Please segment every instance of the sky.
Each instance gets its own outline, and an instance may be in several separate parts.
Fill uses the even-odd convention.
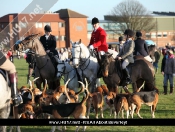
[[[41,0],[42,2],[42,4],[46,4],[47,6],[47,2],[54,1],[55,1],[52,7],[51,5],[48,9],[53,12],[62,9],[70,9],[74,11],[78,12],[84,15],[88,16],[88,20],[90,20],[94,17],[96,17],[100,19],[100,20],[104,20],[104,15],[106,15],[110,14],[110,13],[114,7],[118,5],[119,3],[123,1],[124,0]],[[7,14],[14,13],[19,13],[23,12],[26,7],[28,7],[32,0],[2,0],[1,3],[0,13],[0,17],[1,17]],[[149,11],[163,11],[167,12],[172,11],[170,12],[175,12],[175,0],[137,0]],[[37,0],[33,0],[35,1]]]

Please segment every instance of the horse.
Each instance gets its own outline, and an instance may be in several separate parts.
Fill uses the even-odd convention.
[[[68,88],[74,90],[76,93],[78,90],[79,86],[78,79],[79,81],[77,74],[76,69],[71,66],[68,62],[57,59],[57,64],[58,62],[57,69],[57,77],[59,78],[63,76],[64,76],[64,84],[69,80],[70,80],[67,86]]]
[[[1,70],[0,75],[0,118],[3,119],[7,119],[9,117],[10,113],[10,107],[11,93],[11,89],[8,84],[9,82],[8,78],[8,74],[6,72],[6,76]],[[0,126],[0,132],[6,132],[6,126]]]
[[[143,89],[146,91],[150,91],[155,89],[154,82],[154,77],[155,73],[153,65],[149,62],[145,60],[141,59],[137,59],[139,60],[134,60],[136,61],[132,64],[129,64],[128,69],[129,69],[132,82],[133,93],[137,91],[137,88],[140,88],[145,82],[145,86],[148,86]],[[118,93],[118,86],[123,86],[123,87],[127,86],[123,77],[123,76],[121,68],[121,62],[118,61],[120,60],[115,60],[112,56],[112,54],[108,54],[106,53],[101,59],[101,70],[102,68],[103,79],[105,83],[111,92],[112,91]]]
[[[34,52],[35,59],[36,65],[34,70],[35,74],[35,77],[40,77],[38,78],[40,79],[36,80],[36,84],[37,88],[41,89],[41,84],[45,85],[45,78],[48,82],[48,85],[49,89],[53,89],[52,90],[56,89],[60,82],[59,81],[56,77],[55,79],[56,74],[56,70],[50,58],[46,52],[45,51],[43,46],[38,38],[38,34],[28,35],[24,40],[22,40],[20,44],[19,43],[17,49],[20,50],[24,48],[22,47],[25,47],[29,49]]]
[[[155,45],[149,45],[148,48],[149,55],[153,61],[154,63],[155,61],[155,56],[154,55],[156,47]]]
[[[81,81],[85,82],[84,78],[88,78],[87,79],[89,83],[88,88],[89,86],[89,91],[93,92],[95,89],[95,87],[100,85],[100,79],[97,79],[97,73],[99,69],[99,65],[97,59],[97,58],[91,56],[90,53],[89,49],[82,43],[81,42],[81,38],[78,42],[74,42],[74,44],[71,40],[72,48],[72,56],[73,60],[72,64],[76,69],[77,67],[77,70],[80,76]]]

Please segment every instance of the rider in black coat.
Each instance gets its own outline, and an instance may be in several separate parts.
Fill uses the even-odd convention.
[[[142,37],[142,33],[138,31],[137,33],[136,31],[136,35],[137,39],[133,42],[135,42],[135,46],[134,53],[132,54],[136,55],[140,55],[144,57],[147,61],[152,62],[152,59],[150,58],[148,48],[146,44],[144,39],[140,38]]]
[[[56,37],[53,35],[49,33],[52,31],[50,26],[48,25],[46,25],[44,29],[45,31],[45,35],[41,36],[40,39],[40,40],[43,45],[46,52],[48,53],[52,52],[54,54],[52,55],[57,55],[58,57],[58,53],[56,49]]]

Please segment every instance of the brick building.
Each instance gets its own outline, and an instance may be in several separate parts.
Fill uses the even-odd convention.
[[[57,42],[57,48],[62,47],[70,47],[70,39],[73,41],[78,41],[80,38],[84,44],[87,44],[88,40],[87,39],[87,16],[81,14],[71,10],[67,9],[62,9],[55,12],[55,13],[37,14],[16,14],[18,13],[3,15],[5,16],[0,17],[0,31],[4,32],[5,35],[4,38],[7,39],[6,42],[8,46],[12,47],[16,41],[20,39],[21,41],[25,37],[30,34],[34,34],[39,33],[40,36],[45,34],[44,33],[44,26],[46,25],[50,25],[52,29],[52,34],[56,36]],[[2,35],[1,33],[1,37],[3,37]]]

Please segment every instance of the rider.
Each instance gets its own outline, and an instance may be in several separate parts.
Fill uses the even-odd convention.
[[[12,97],[13,105],[16,106],[17,106],[22,103],[23,103],[23,101],[21,95],[18,94],[17,89],[17,77],[15,65],[8,59],[7,60],[5,56],[0,50],[0,68],[8,72],[9,76],[10,83],[11,89],[12,95],[11,93]]]
[[[117,52],[119,53],[120,52],[122,48],[124,43],[123,38],[121,35],[118,39],[119,40],[119,44],[117,44],[116,49]]]
[[[94,29],[91,35],[90,43],[88,47],[90,48],[88,49],[94,50],[92,49],[96,48],[99,54],[100,55],[104,55],[105,53],[106,51],[107,53],[108,47],[108,46],[106,42],[106,35],[107,37],[105,30],[100,27],[98,18],[94,17],[92,20],[92,25]],[[102,71],[99,69],[97,76],[99,78],[101,77],[100,72]]]
[[[58,53],[56,49],[56,37],[50,33],[52,32],[52,31],[50,26],[48,25],[47,24],[44,28],[45,32],[45,35],[41,36],[40,39],[40,40],[43,45],[46,52],[48,53],[52,52],[54,56],[58,56]]]
[[[144,39],[140,38],[142,37],[142,33],[139,31],[137,32],[136,33],[137,40],[136,38],[135,43],[135,50],[134,48],[135,52],[134,50],[134,55],[142,55],[147,61],[152,62],[152,59],[150,58],[148,48],[146,44]]]
[[[131,81],[130,77],[129,72],[126,66],[130,64],[128,63],[134,63],[133,54],[134,49],[135,45],[135,44],[132,38],[134,36],[134,32],[132,30],[129,29],[125,30],[124,35],[125,39],[126,37],[126,41],[123,45],[123,48],[122,49],[118,55],[117,59],[119,60],[123,59],[122,66],[123,71],[126,76],[126,82],[128,85]]]
[[[47,24],[44,28],[45,33],[46,34],[40,37],[40,41],[42,44],[46,52],[49,56],[53,64],[55,61],[55,60],[53,56],[56,56],[58,59],[58,53],[56,49],[56,37],[50,33],[52,32],[52,31],[50,26],[48,25]],[[33,70],[32,76],[35,76],[35,74]],[[34,70],[35,68],[35,63],[34,65]],[[55,69],[56,67],[54,63]]]

